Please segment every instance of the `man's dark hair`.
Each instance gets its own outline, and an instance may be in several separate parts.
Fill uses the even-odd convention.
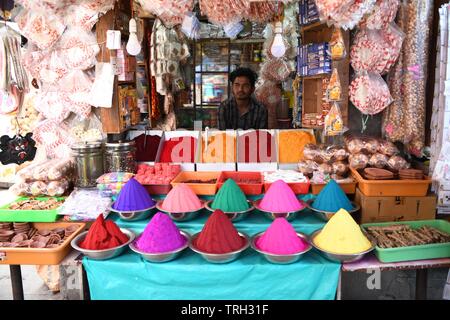
[[[252,69],[248,68],[237,68],[237,69],[233,71],[230,75],[230,82],[233,83],[237,77],[247,77],[249,80],[253,88],[255,85],[257,79],[257,75]]]

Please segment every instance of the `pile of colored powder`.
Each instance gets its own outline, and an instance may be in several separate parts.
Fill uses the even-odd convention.
[[[134,139],[136,146],[136,161],[155,161],[159,145],[161,140],[160,136],[153,135],[149,135],[141,134]]]
[[[197,140],[193,137],[189,136],[181,137],[172,138],[166,141],[163,146],[160,158],[160,162],[189,162],[193,163],[195,160],[195,153]]]
[[[343,190],[341,188],[336,182],[335,180],[330,180],[327,184],[321,191],[317,197],[313,202],[312,207],[316,209],[328,212],[336,212],[340,209],[344,209],[348,211],[352,210],[353,206]]]
[[[194,246],[204,252],[215,254],[229,253],[241,249],[245,244],[245,239],[238,234],[238,232],[233,225],[230,219],[220,210],[215,210],[213,214],[207,220],[200,234],[194,241]]]
[[[300,202],[292,190],[287,183],[282,180],[278,180],[271,184],[269,189],[261,201],[259,206],[262,209],[269,212],[279,213],[283,213],[299,211],[305,207],[304,203]]]
[[[183,183],[176,185],[167,195],[162,204],[162,209],[168,212],[173,213],[177,213],[192,212],[200,210],[203,206],[199,198],[189,186]]]
[[[319,234],[314,238],[314,244],[325,251],[340,254],[353,254],[360,253],[367,250],[371,247],[371,243],[365,236],[358,225],[347,211],[341,208],[327,223]]]
[[[238,146],[239,146],[238,157],[238,161],[243,163],[256,162],[276,162],[276,153],[271,151],[275,149],[275,138],[269,132],[262,130],[257,130],[245,134],[239,137]]]
[[[297,235],[295,230],[291,224],[284,218],[276,218],[262,236],[258,238],[256,244],[257,248],[263,251],[275,254],[291,254],[298,253],[304,251],[308,247],[308,243],[307,243],[301,238]]]
[[[103,215],[104,214],[100,214],[90,228],[85,238],[79,245],[82,248],[89,250],[103,250],[112,248],[117,247],[125,243],[129,240],[128,236],[123,233],[120,229],[112,220],[105,221]]]
[[[151,198],[147,191],[135,178],[131,178],[123,187],[120,192],[117,199],[113,205],[113,209],[120,211],[135,211],[144,210],[152,207],[156,204]]]
[[[217,163],[215,162],[223,163],[236,162],[236,141],[235,137],[225,133],[221,133],[219,134],[213,135],[208,138],[207,146],[205,146],[205,142],[202,138],[202,156],[203,162],[210,163]]]
[[[181,166],[167,163],[156,163],[153,167],[146,164],[139,164],[137,174],[136,172],[135,178],[139,183],[147,185],[157,184],[161,185],[164,184],[168,184],[178,175],[181,170]]]
[[[248,204],[246,196],[233,179],[227,179],[220,189],[211,205],[212,209],[219,209],[225,212],[241,212],[249,209],[249,204]]]
[[[297,131],[287,131],[279,130],[279,163],[297,163],[304,158],[303,154],[304,146],[309,143],[316,143],[314,135],[309,132],[305,131],[295,130]]]
[[[187,241],[170,217],[162,213],[158,212],[154,216],[144,230],[143,234],[136,240],[136,245],[139,250],[148,253],[158,253],[174,251],[184,246]]]

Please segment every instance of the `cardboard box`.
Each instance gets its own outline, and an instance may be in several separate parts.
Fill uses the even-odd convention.
[[[372,197],[366,196],[358,189],[356,191],[355,202],[361,205],[360,216],[360,223],[383,222],[403,221],[426,220],[435,219],[436,209],[436,196],[433,195],[421,197],[380,197],[376,196]]]
[[[201,144],[201,140],[199,144],[200,151],[197,155],[196,162],[196,171],[236,171],[236,157],[233,162],[203,162],[203,151],[204,153],[202,142]],[[230,141],[226,139],[225,143],[232,143],[232,139],[236,140],[236,131],[231,130],[223,131],[213,130],[209,130],[201,133],[201,138],[203,142],[207,141],[209,137],[225,133],[230,137]],[[217,144],[218,148],[222,149],[221,140]],[[208,138],[206,137],[208,134]]]
[[[240,153],[244,147],[239,144],[239,137],[251,132],[255,132],[257,130],[238,130],[237,133],[237,145],[236,143],[237,149],[237,171],[241,171],[245,172],[250,171],[255,171],[259,172],[268,171],[276,171],[278,168],[278,155],[277,134],[277,130],[269,130],[261,129],[257,131],[265,131],[269,133],[273,136],[275,141],[272,149],[275,153],[275,157],[276,161],[272,162],[238,162],[241,157]]]

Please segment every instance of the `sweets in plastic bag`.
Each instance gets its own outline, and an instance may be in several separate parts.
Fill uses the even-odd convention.
[[[71,116],[66,122],[68,127],[70,128],[70,132],[73,138],[77,142],[89,142],[102,141],[106,139],[106,135],[102,132],[102,125],[96,114],[93,112],[86,118],[75,115]]]
[[[344,41],[341,29],[334,27],[330,42],[330,46],[331,56],[332,60],[340,60],[345,58],[347,53],[346,50]]]
[[[342,99],[342,89],[338,71],[337,68],[334,68],[331,76],[330,79],[326,92],[327,99],[330,101],[341,101]]]
[[[346,128],[344,127],[344,123],[342,118],[339,106],[336,102],[334,102],[332,107],[325,118],[324,125],[324,134],[327,136],[333,136],[341,134],[346,131]]]
[[[70,110],[67,109],[67,103],[64,96],[60,92],[54,91],[47,91],[41,90],[37,95],[35,101],[35,109],[39,112],[47,119],[53,120],[60,123],[66,119],[70,114]]]
[[[318,170],[318,166],[319,166],[315,161],[309,160],[303,160],[305,161],[300,161],[298,164],[298,170],[305,175],[310,176],[316,171]]]
[[[349,92],[350,100],[356,108],[358,108],[363,114],[370,115],[376,114],[384,110],[392,101],[389,89],[387,85],[379,74],[363,72],[355,78],[350,85]]]
[[[71,146],[74,142],[70,135],[69,130],[64,123],[59,123],[52,120],[44,120],[36,125],[33,138],[35,139],[35,141],[43,146],[49,158],[64,158],[71,153]]]
[[[38,180],[45,181],[52,181],[59,180],[63,178],[70,178],[73,174],[74,166],[74,162],[72,158],[64,158],[62,159],[56,159],[33,163],[29,166],[21,170],[17,174],[20,179],[26,181],[34,181]]]
[[[399,151],[398,149],[392,142],[384,140],[380,140],[382,141],[379,141],[378,150],[378,152],[390,157],[399,153]]]
[[[392,170],[396,170],[397,171],[402,169],[406,169],[410,168],[410,164],[403,158],[401,156],[395,155],[388,160],[388,165]]]
[[[388,157],[385,155],[380,153],[376,153],[372,155],[369,160],[369,164],[371,167],[382,168],[386,167],[388,163],[389,157]]]
[[[371,12],[362,19],[360,23],[360,28],[377,29],[383,29],[394,20],[399,6],[399,0],[377,0]]]
[[[265,61],[261,66],[261,76],[265,79],[273,81],[280,82],[285,81],[289,76],[292,70],[291,71],[289,64],[283,59],[279,58],[270,59]]]
[[[366,154],[360,153],[356,153],[358,154],[353,154],[349,156],[349,166],[355,169],[362,169],[366,168],[369,162],[369,158]]]
[[[360,21],[365,14],[371,11],[374,5],[376,0],[355,0],[347,7],[343,5],[346,2],[342,3],[341,1],[334,1],[341,5],[337,11],[331,16],[331,20],[334,25],[343,28],[344,30],[353,29]]]
[[[64,24],[62,20],[58,15],[45,13],[46,12],[40,12],[29,10],[24,10],[15,18],[18,26],[24,36],[39,47],[42,50],[46,50],[52,47],[57,42],[64,31],[66,26]]]
[[[63,33],[59,43],[60,51],[60,55],[69,69],[87,70],[93,67],[96,62],[96,56],[100,50],[95,36],[92,32],[84,30],[80,28],[72,28]]]
[[[121,172],[113,172],[109,173],[106,173],[99,177],[96,181],[99,184],[105,184],[121,182],[124,183],[128,182],[134,175],[133,173]]]
[[[333,168],[330,164],[326,163],[319,164],[317,170],[322,173],[326,174],[330,174],[333,173]]]
[[[315,160],[315,159],[320,151],[320,147],[318,145],[310,143],[309,143],[305,145],[303,153],[306,160]]]
[[[17,183],[10,187],[10,191],[15,195],[20,196],[26,195],[37,196],[60,196],[64,194],[68,189],[70,184],[68,180],[63,178],[62,180],[46,182],[42,181],[26,182],[21,182]]]
[[[332,165],[333,173],[339,175],[339,176],[343,176],[348,172],[349,168],[349,166],[347,162],[343,161],[335,161],[337,162],[333,162]]]

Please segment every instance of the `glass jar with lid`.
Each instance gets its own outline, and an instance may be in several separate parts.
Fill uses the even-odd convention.
[[[72,148],[72,153],[75,159],[76,166],[76,170],[75,187],[82,188],[91,188],[96,186],[96,182],[97,178],[104,174],[103,146],[101,142],[89,142],[87,143],[83,143],[75,144]]]
[[[136,173],[137,168],[136,155],[136,147],[134,141],[117,141],[119,142],[107,143],[105,145],[105,168],[106,172],[125,172]]]

